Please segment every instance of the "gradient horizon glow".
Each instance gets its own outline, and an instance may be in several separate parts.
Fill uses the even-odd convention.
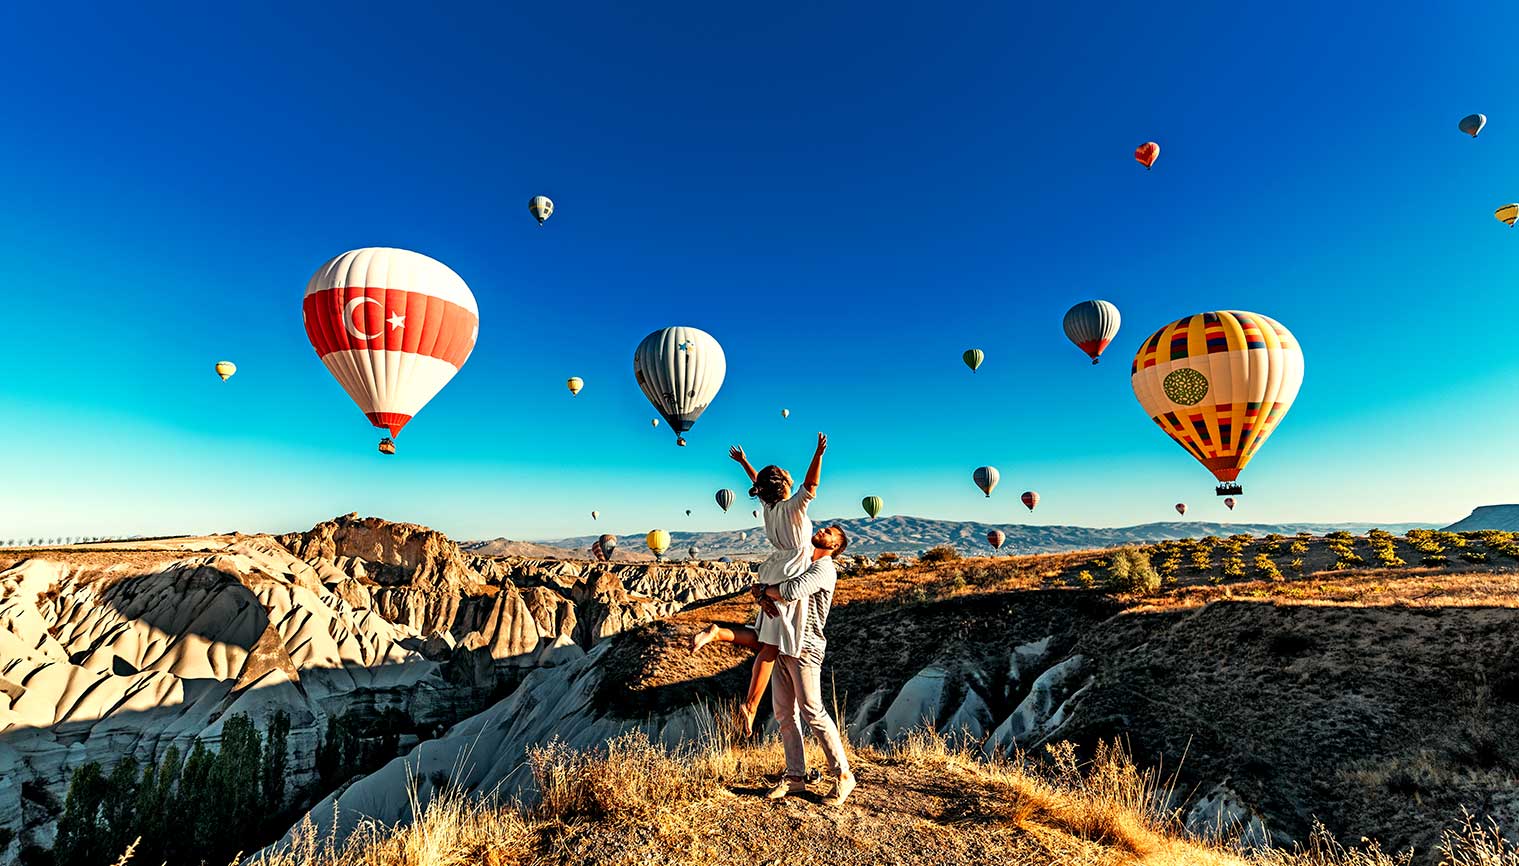
[[[1298,2],[1251,5],[837,4],[820,11],[718,6],[314,4],[12,6],[0,11],[0,53],[10,85],[0,144],[0,262],[7,344],[0,376],[0,537],[292,530],[350,511],[430,525],[460,539],[752,527],[746,483],[725,450],[739,441],[756,461],[804,471],[817,430],[831,436],[816,516],[856,516],[863,495],[882,495],[887,513],[992,522],[1124,525],[1171,519],[1180,500],[1197,521],[1456,521],[1478,505],[1516,500],[1519,357],[1510,346],[1519,235],[1492,218],[1495,207],[1519,199],[1519,102],[1507,66],[1519,9],[1381,5],[1361,9]],[[300,324],[301,295],[312,271],[336,253],[370,244],[408,247],[446,262],[472,287],[481,311],[479,345],[459,375],[403,432],[395,459],[314,355]],[[1246,492],[1232,515],[1213,493],[1213,479],[1138,409],[1127,367],[1141,338],[1179,316],[1211,309],[1257,310],[1284,323],[1305,346],[1306,382],[1288,417],[1241,477]],[[678,323],[703,328],[723,343],[730,371],[721,393],[680,450],[632,381],[631,352],[649,331]],[[1115,302],[1124,327],[1096,368],[1060,332],[1065,309],[1088,297]],[[970,482],[978,465],[998,466],[1003,482],[989,501]],[[525,206],[535,193],[554,198],[556,214],[540,229]],[[1147,138],[1163,149],[1149,173],[1131,155]],[[1472,111],[1490,119],[1475,141],[1455,128]],[[712,500],[720,486],[740,493],[726,516]],[[970,346],[987,353],[976,375],[960,362]],[[1033,516],[1017,500],[1031,487],[1044,497]],[[223,358],[239,367],[224,385],[211,368]]]

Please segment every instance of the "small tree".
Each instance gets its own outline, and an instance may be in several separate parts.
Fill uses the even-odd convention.
[[[1108,567],[1108,587],[1114,591],[1142,595],[1152,594],[1160,588],[1161,578],[1154,568],[1148,555],[1139,548],[1127,547],[1114,552]]]
[[[960,555],[955,547],[946,544],[933,547],[922,553],[919,557],[920,563],[939,563],[948,562],[960,559]]]

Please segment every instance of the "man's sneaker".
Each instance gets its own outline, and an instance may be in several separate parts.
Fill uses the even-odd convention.
[[[766,794],[768,799],[781,799],[789,795],[806,791],[806,784],[804,780],[785,777]]]
[[[850,794],[856,788],[857,782],[853,775],[839,777],[832,793],[824,800],[825,804],[832,806],[842,805]]]

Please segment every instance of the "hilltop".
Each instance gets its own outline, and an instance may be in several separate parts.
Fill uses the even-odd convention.
[[[1466,518],[1446,528],[1447,531],[1459,532],[1487,530],[1512,531],[1519,531],[1519,504],[1479,506]]]

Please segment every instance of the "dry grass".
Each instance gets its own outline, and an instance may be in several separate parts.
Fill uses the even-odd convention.
[[[1090,761],[1080,764],[1069,746],[990,763],[929,731],[915,733],[890,750],[857,750],[854,767],[863,785],[843,808],[828,808],[812,793],[775,803],[761,798],[766,771],[779,769],[779,744],[735,745],[721,732],[702,745],[670,751],[637,734],[621,736],[592,754],[552,744],[532,751],[528,758],[542,798],[530,808],[446,790],[427,804],[413,803],[414,820],[394,828],[366,822],[347,840],[318,839],[309,822],[290,845],[254,861],[262,866],[514,866],[518,864],[691,864],[788,862],[800,850],[809,862],[828,864],[995,864],[999,866],[1050,866],[1070,864],[1194,864],[1206,866],[1404,866],[1410,857],[1385,853],[1373,844],[1346,848],[1321,831],[1297,851],[1248,852],[1186,837],[1161,777],[1139,768],[1118,748],[1104,748]],[[1452,866],[1519,866],[1519,856],[1492,825],[1468,821],[1446,835],[1442,863]]]

